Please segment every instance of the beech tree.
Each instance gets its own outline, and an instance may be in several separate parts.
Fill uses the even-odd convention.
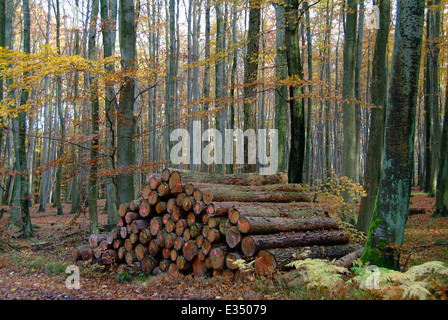
[[[127,202],[135,198],[134,181],[134,175],[130,167],[135,164],[135,157],[133,140],[135,120],[133,111],[134,111],[135,76],[133,73],[137,65],[135,60],[136,56],[135,13],[133,0],[120,0],[120,47],[122,68],[126,75],[121,90],[118,109],[117,120],[117,163],[118,167],[121,171],[118,177],[118,199],[120,203]]]
[[[380,183],[376,202],[372,217],[367,241],[362,259],[378,266],[398,269],[397,251],[393,248],[394,244],[402,245],[408,214],[412,179],[415,125],[417,99],[424,17],[425,0],[397,0],[396,25],[389,92],[386,116],[385,144]]]

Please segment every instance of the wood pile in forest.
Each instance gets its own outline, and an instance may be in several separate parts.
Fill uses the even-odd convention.
[[[272,175],[248,174],[222,175],[167,169],[160,174],[148,175],[147,184],[142,188],[139,198],[119,206],[120,219],[116,228],[106,234],[90,235],[88,245],[81,245],[72,249],[73,260],[88,260],[99,264],[115,266],[117,272],[140,271],[147,275],[170,271],[179,271],[183,273],[193,273],[197,276],[220,275],[230,279],[240,278],[245,275],[237,266],[236,260],[249,261],[255,260],[255,272],[260,275],[269,275],[278,270],[284,269],[289,262],[299,259],[312,258],[331,259],[341,263],[359,252],[360,246],[349,243],[348,232],[339,229],[338,223],[323,210],[315,205],[299,184],[287,184],[287,176],[281,173]]]

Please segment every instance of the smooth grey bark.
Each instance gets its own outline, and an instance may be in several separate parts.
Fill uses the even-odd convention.
[[[107,156],[106,162],[108,169],[115,169],[115,130],[116,119],[115,118],[117,107],[115,96],[116,96],[114,88],[112,84],[106,84],[106,99],[105,103],[106,125],[107,131],[105,139],[105,144]],[[113,33],[115,33],[116,24],[112,13],[109,13],[107,0],[100,0],[101,19],[102,25],[103,46],[104,58],[113,56],[114,50]],[[119,220],[118,209],[118,200],[116,179],[112,176],[106,178],[107,205],[106,209],[108,214],[108,228],[113,228]],[[114,64],[106,64],[105,69],[110,73],[114,71]],[[116,0],[112,0],[109,2],[116,2]]]
[[[89,73],[90,97],[91,113],[92,125],[91,123],[92,136],[93,134],[90,151],[90,168],[89,191],[88,197],[89,201],[89,227],[91,235],[99,233],[98,220],[98,211],[97,202],[99,190],[98,184],[99,184],[97,173],[98,173],[98,164],[99,160],[98,156],[99,138],[99,109],[98,86],[98,79],[96,75],[92,73]],[[99,10],[99,0],[92,0],[91,20],[90,23],[88,39],[88,57],[91,62],[96,61],[96,48],[97,18]]]
[[[135,164],[135,156],[133,138],[134,132],[135,120],[133,112],[134,108],[134,94],[135,78],[131,75],[127,75],[122,86],[119,102],[117,118],[117,163],[118,167],[121,171],[118,177],[118,199],[119,203],[128,202],[135,199],[134,182],[134,175],[130,167]],[[134,62],[136,46],[135,19],[134,4],[132,0],[120,0],[120,46],[122,69],[126,72],[130,72],[138,67]]]
[[[225,122],[228,122],[227,110],[226,106],[227,104],[225,100],[227,95],[224,88],[225,82],[225,61],[224,57],[225,51],[225,42],[224,21],[223,4],[220,0],[215,3],[216,19],[216,42],[215,53],[216,57],[215,70],[215,109],[218,109],[215,114],[216,123],[215,127],[219,132],[224,133],[227,126]],[[224,173],[223,159],[219,159],[217,164],[215,164],[215,172],[220,173]]]
[[[357,4],[356,0],[347,0],[346,5],[344,39],[344,50],[343,55],[344,59],[343,66],[343,86],[342,90],[343,106],[343,135],[342,156],[343,162],[342,171],[342,175],[353,181],[356,180],[357,161],[356,154],[356,122],[355,93],[355,72],[356,56],[357,22]],[[343,194],[344,201],[347,205],[343,215],[343,219],[350,222],[354,217],[354,202],[347,190]]]
[[[415,122],[423,31],[425,0],[397,0],[397,14],[392,61],[386,118],[386,124],[384,154],[379,190],[362,259],[370,264],[374,264],[378,266],[399,269],[399,252],[393,246],[402,244],[408,216],[412,179],[414,148]]]
[[[371,111],[370,130],[367,149],[366,167],[364,175],[364,189],[367,195],[361,198],[357,224],[357,229],[367,233],[369,227],[378,189],[383,153],[383,147],[385,124],[385,115],[387,107],[387,85],[388,81],[387,54],[387,48],[389,35],[390,15],[390,0],[383,0],[379,5],[379,28],[377,32],[372,67],[371,102],[374,106]]]
[[[164,140],[165,146],[165,158],[170,166],[170,151],[175,143],[170,141],[170,133],[174,130],[175,112],[175,91],[176,81],[175,79],[177,75],[176,70],[176,56],[177,50],[175,22],[176,8],[176,0],[169,0],[169,7],[167,12],[169,25],[168,31],[169,33],[169,39],[167,39],[167,57],[166,61],[167,65],[166,90],[165,107],[165,113],[166,120]]]
[[[287,138],[288,118],[287,116],[288,112],[288,90],[287,86],[283,85],[277,88],[275,94],[275,126],[278,131],[278,168],[279,172],[285,172],[287,167],[286,163],[287,157],[287,146],[288,142]],[[285,37],[285,22],[284,7],[275,3],[276,19],[276,76],[280,82],[288,77]]]

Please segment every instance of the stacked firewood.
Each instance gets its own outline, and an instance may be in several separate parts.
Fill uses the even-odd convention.
[[[149,175],[138,199],[119,205],[120,219],[116,228],[106,234],[90,235],[88,245],[78,246],[71,251],[74,260],[90,260],[96,263],[116,266],[118,273],[131,269],[148,274],[156,274],[171,270],[203,276],[221,274],[232,279],[241,276],[239,262],[249,262],[255,259],[255,271],[261,275],[268,275],[284,267],[293,260],[308,258],[340,259],[359,250],[359,246],[349,243],[349,234],[339,228],[338,223],[323,210],[315,205],[299,184],[287,184],[285,174],[268,175],[250,174],[228,175],[213,175],[188,171],[174,170],[166,168],[160,175]]]

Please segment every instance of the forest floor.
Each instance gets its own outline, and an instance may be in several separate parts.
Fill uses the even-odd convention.
[[[6,227],[8,212],[0,222],[0,300],[129,300],[182,300],[186,299],[211,300],[304,300],[339,299],[359,300],[394,299],[390,293],[362,289],[358,285],[348,284],[338,290],[327,290],[321,287],[310,290],[298,286],[283,272],[270,278],[254,277],[252,281],[229,283],[219,277],[200,279],[189,276],[166,274],[155,276],[138,276],[132,279],[123,279],[111,270],[100,270],[88,265],[80,265],[80,289],[66,289],[65,281],[69,275],[64,272],[72,262],[70,251],[72,247],[85,242],[88,236],[88,214],[69,215],[71,204],[64,204],[64,215],[56,216],[56,209],[48,206],[46,213],[37,213],[37,205],[30,210],[36,238],[29,240],[11,238]],[[407,225],[404,243],[402,247],[401,264],[404,269],[429,261],[448,261],[448,245],[434,245],[435,242],[448,238],[448,218],[431,219],[435,199],[427,197],[424,193],[414,190],[411,200],[411,208],[424,210],[419,214],[410,215]],[[430,294],[427,299],[446,300],[448,293],[448,275],[431,280]],[[99,214],[99,225],[105,225],[107,221],[107,214]],[[105,202],[101,201],[99,208],[103,208]]]

